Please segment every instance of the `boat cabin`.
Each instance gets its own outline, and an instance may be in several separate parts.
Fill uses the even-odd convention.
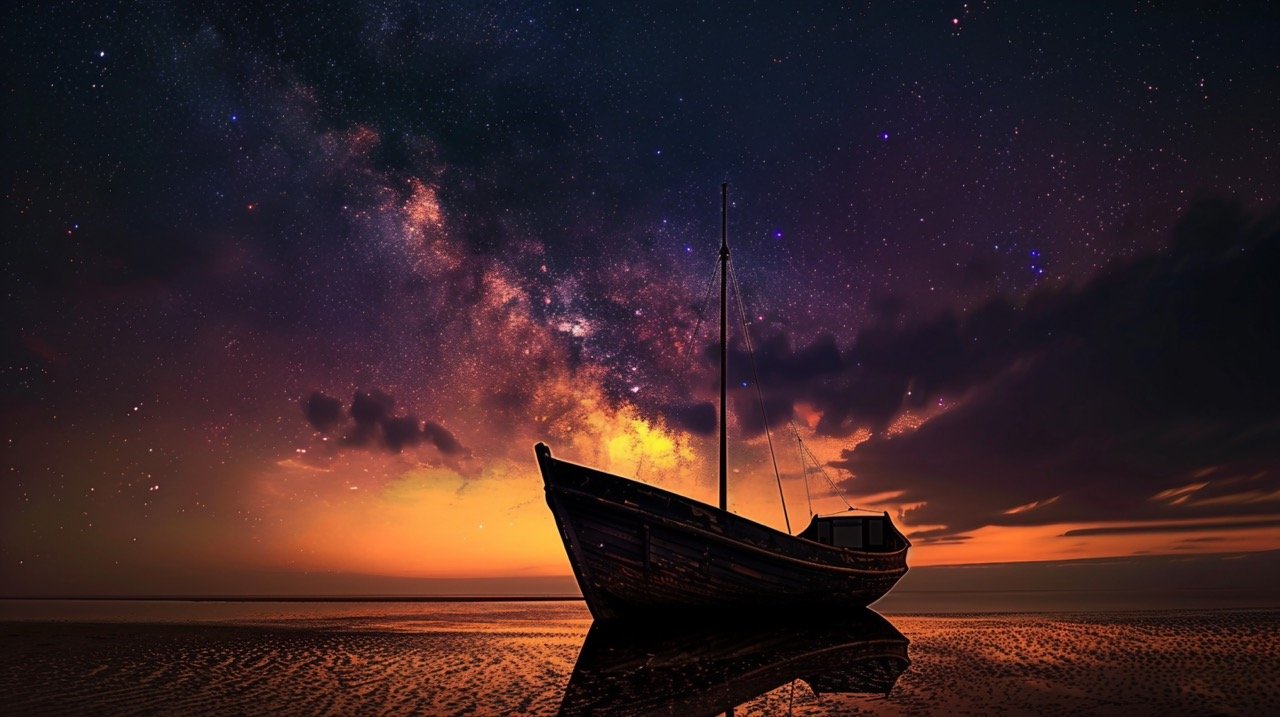
[[[909,542],[894,526],[887,513],[882,515],[864,514],[853,516],[843,514],[832,516],[815,516],[807,528],[797,536],[812,541],[836,547],[872,552],[893,552],[908,546]]]

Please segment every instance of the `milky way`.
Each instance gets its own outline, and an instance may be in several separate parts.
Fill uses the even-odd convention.
[[[852,498],[897,512],[939,561],[963,561],[941,546],[988,540],[980,559],[1030,559],[1003,530],[1032,529],[1058,557],[1259,545],[1274,528],[1157,534],[1145,544],[1058,539],[1097,522],[1264,520],[1280,512],[1275,287],[1279,72],[1272,47],[1280,19],[1266,4],[1189,12],[1156,8],[992,7],[982,2],[854,8],[595,8],[539,3],[322,3],[294,7],[33,5],[6,11],[5,305],[1,575],[45,591],[224,588],[209,569],[407,574],[549,574],[566,572],[530,458],[537,439],[570,457],[708,497],[715,358],[703,303],[718,240],[719,182],[731,182],[730,238],[774,437],[793,455],[792,422]],[[735,334],[732,372],[737,510],[781,525],[744,341]],[[785,465],[793,522],[806,510],[796,461]],[[837,508],[822,484],[814,510]]]

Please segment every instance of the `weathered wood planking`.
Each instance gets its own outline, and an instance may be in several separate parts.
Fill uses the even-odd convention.
[[[875,549],[841,548],[782,532],[700,502],[638,482],[553,458],[545,444],[536,448],[548,500],[576,576],[593,617],[600,620],[658,612],[730,610],[835,610],[864,607],[883,596],[905,573],[908,542],[886,518],[885,544]]]

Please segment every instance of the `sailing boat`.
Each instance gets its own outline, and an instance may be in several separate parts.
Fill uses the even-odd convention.
[[[722,185],[722,242],[719,252],[720,312],[719,506],[714,506],[620,476],[558,459],[544,442],[534,446],[547,499],[587,606],[596,621],[659,614],[720,611],[841,610],[865,607],[886,594],[907,571],[906,556],[911,542],[897,530],[887,512],[815,516],[802,532],[794,536],[727,511],[727,283],[730,256],[727,238],[727,184]]]

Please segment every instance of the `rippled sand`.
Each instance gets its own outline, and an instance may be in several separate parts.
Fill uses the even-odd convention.
[[[247,624],[12,622],[0,625],[0,712],[7,714],[139,714],[208,715],[261,714],[338,715],[361,714],[554,714],[590,619],[580,604],[533,606],[431,605],[387,615],[376,605],[372,617],[254,618]]]
[[[747,704],[739,714],[785,714],[792,699],[795,715],[866,714],[986,715],[991,713],[1050,715],[1100,714],[1115,715],[1213,714],[1218,715],[1280,715],[1280,612],[1211,612],[1150,614],[891,617],[891,622],[910,639],[911,667],[903,674],[888,697],[862,698],[831,696],[815,699],[802,682],[774,691]]]
[[[334,614],[309,606],[285,607],[274,613],[199,621],[132,622],[23,620],[0,623],[0,712],[7,714],[419,714],[555,715],[590,621],[581,603],[350,606]],[[890,616],[892,622],[910,641],[911,664],[888,696],[815,695],[799,680],[743,704],[737,715],[920,714],[1280,714],[1280,612],[1204,612],[1179,613],[912,617]]]

